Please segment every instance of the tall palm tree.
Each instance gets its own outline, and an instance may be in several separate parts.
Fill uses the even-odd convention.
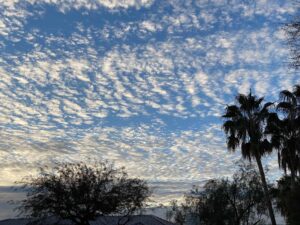
[[[266,131],[273,136],[272,137],[271,141],[273,145],[278,151],[278,158],[279,166],[284,169],[285,174],[288,169],[290,171],[291,179],[291,188],[294,190],[297,173],[300,173],[300,107],[300,86],[296,85],[293,92],[286,90],[280,92],[280,101],[276,107],[278,112],[283,114],[283,118],[279,119],[277,113],[270,116],[268,120],[268,125]]]
[[[239,94],[236,98],[236,105],[230,105],[226,107],[223,117],[226,120],[223,125],[223,129],[227,137],[227,146],[228,150],[233,151],[240,147],[243,158],[250,160],[255,159],[257,163],[268,207],[270,219],[271,219],[272,225],[276,225],[276,222],[268,189],[264,171],[261,160],[263,155],[272,151],[272,145],[268,140],[264,132],[266,121],[269,115],[269,108],[273,103],[267,103],[262,106],[263,98],[258,98],[250,92],[248,95]]]

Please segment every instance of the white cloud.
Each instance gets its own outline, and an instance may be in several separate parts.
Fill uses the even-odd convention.
[[[242,4],[238,1],[205,1],[170,1],[136,0],[108,1],[104,0],[90,1],[75,0],[70,2],[57,0],[30,1],[21,4],[20,0],[0,1],[0,11],[4,11],[0,24],[0,45],[6,47],[0,59],[0,128],[0,157],[6,170],[0,175],[1,184],[9,184],[42,164],[50,164],[56,161],[88,160],[89,157],[114,160],[118,166],[125,165],[131,175],[138,176],[165,187],[160,193],[168,193],[167,200],[180,194],[190,185],[217,176],[226,176],[232,172],[234,159],[239,158],[239,154],[228,154],[222,134],[220,117],[225,105],[233,101],[237,92],[247,93],[251,87],[257,94],[275,99],[279,89],[290,88],[300,79],[294,74],[286,74],[286,67],[281,63],[287,59],[288,51],[283,44],[284,36],[273,21],[283,21],[287,13],[293,13],[294,9],[287,3],[275,0],[273,4],[261,1],[254,5]],[[43,14],[48,10],[44,3],[52,5],[64,13],[59,15],[65,20],[76,24],[68,30],[69,35],[62,36],[54,32],[50,34],[44,25],[30,25],[30,19],[38,18],[41,24],[47,20]],[[83,13],[81,21],[69,21],[68,11],[80,9]],[[127,9],[140,9],[147,7],[137,18],[127,14]],[[28,4],[43,5],[43,12],[27,11]],[[253,26],[257,14],[264,18],[264,23]],[[102,11],[111,14],[115,21],[100,17]],[[88,16],[93,13],[97,22],[93,23]],[[129,21],[122,21],[113,16],[125,17]],[[104,20],[103,24],[98,24],[98,17]],[[275,170],[274,161],[270,160],[271,167]],[[240,21],[249,25],[243,27]]]

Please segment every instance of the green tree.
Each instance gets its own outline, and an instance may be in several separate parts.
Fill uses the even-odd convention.
[[[133,213],[144,206],[145,201],[149,197],[150,192],[146,182],[139,179],[133,179],[129,178],[123,168],[117,169],[107,162],[102,162],[92,166],[81,163],[70,163],[60,164],[52,170],[45,168],[41,168],[40,174],[36,177],[26,178],[23,183],[27,191],[28,189],[27,198],[22,201],[20,207],[17,208],[22,214],[28,217],[33,218],[38,222],[43,223],[43,220],[53,216],[59,219],[71,221],[74,225],[88,225],[90,220],[94,220],[97,216],[115,214],[127,216]]]
[[[262,104],[264,98],[258,98],[250,92],[248,95],[239,94],[236,98],[236,105],[231,105],[227,106],[223,117],[225,120],[223,128],[227,137],[227,146],[228,150],[233,151],[240,147],[243,158],[250,160],[255,159],[258,166],[263,187],[268,206],[270,219],[271,219],[272,225],[276,225],[276,222],[272,205],[269,193],[264,171],[262,164],[261,159],[266,153],[272,152],[272,146],[265,134],[265,130],[266,122],[269,116],[269,107],[273,104],[271,103]]]

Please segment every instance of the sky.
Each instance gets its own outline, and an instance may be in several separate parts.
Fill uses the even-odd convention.
[[[299,76],[288,68],[289,52],[282,26],[296,15],[297,8],[290,1],[278,0],[88,0],[0,0],[0,205],[0,219],[14,217],[13,206],[5,202],[14,198],[23,197],[22,193],[15,193],[9,188],[24,176],[35,175],[38,167],[59,162],[109,160],[117,166],[125,166],[130,176],[145,179],[154,189],[153,200],[155,204],[166,203],[174,199],[179,199],[195,184],[202,184],[207,179],[230,176],[236,168],[235,163],[240,157],[239,153],[228,153],[222,127],[222,115],[227,104],[233,103],[236,93],[246,93],[251,89],[257,96],[264,96],[269,101],[276,101],[280,90],[291,88],[300,81]],[[264,163],[269,169],[269,177],[274,180],[280,175],[275,154],[264,158]]]

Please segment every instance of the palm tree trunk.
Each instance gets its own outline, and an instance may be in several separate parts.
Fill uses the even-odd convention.
[[[256,154],[256,159],[260,174],[264,191],[267,204],[272,225],[276,225],[276,222],[272,205],[268,189],[267,184],[263,167],[261,161],[261,157],[257,155]]]

